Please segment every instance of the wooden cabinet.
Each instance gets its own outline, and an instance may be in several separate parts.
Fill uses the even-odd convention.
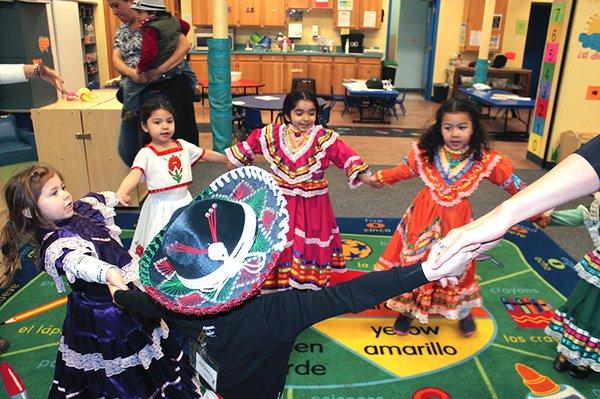
[[[334,57],[324,56],[319,56],[317,57],[310,57],[309,68],[309,77],[314,78],[316,83],[316,93],[319,95],[328,95],[330,92],[330,86],[332,82],[332,68]]]
[[[358,22],[359,6],[355,0],[353,3],[354,8],[350,11],[338,10],[338,2],[334,0],[334,25],[336,28],[347,27],[353,29],[358,29]],[[349,25],[345,26],[339,26],[339,17],[340,13],[346,13],[346,11],[350,13],[349,21]]]
[[[239,26],[261,26],[261,12],[262,8],[263,0],[239,0]]]
[[[283,92],[289,92],[292,87],[292,80],[295,78],[302,78],[309,77],[308,64],[308,56],[287,56],[284,65]]]
[[[261,81],[266,85],[261,89],[267,93],[283,93],[284,91],[283,83],[284,67],[284,57],[280,55],[271,56],[263,55],[260,64],[260,71]]]
[[[355,57],[337,57],[333,65],[332,77],[331,84],[333,85],[334,95],[342,95],[345,93],[345,89],[342,83],[342,79],[353,79],[357,78],[357,63]]]
[[[208,80],[208,73],[207,54],[191,54],[190,57],[189,63],[192,70],[196,75],[199,80]],[[233,71],[233,66],[232,69]]]
[[[463,15],[463,21],[461,31],[461,40],[460,45],[461,51],[478,51],[480,47],[476,39],[481,33],[485,0],[465,0]],[[508,0],[496,0],[494,14],[494,19],[491,34],[490,51],[495,51],[500,52],[502,48],[503,36],[507,12],[507,6]]]
[[[42,108],[32,109],[31,116],[36,134],[36,139],[39,160],[55,167],[62,173],[73,197],[77,199],[91,191],[116,191],[122,180],[129,171],[129,167],[123,163],[117,151],[121,120],[120,116],[122,105],[115,98],[116,90],[96,90],[92,102],[69,102],[62,100]],[[131,193],[132,205],[138,206],[146,191],[142,185]]]
[[[358,58],[358,72],[357,79],[368,79],[372,77],[377,77],[378,79],[381,75],[381,60],[377,58]]]
[[[311,0],[288,0],[287,8],[291,9],[307,9],[311,7]]]
[[[213,26],[213,4],[212,0],[192,0],[192,24],[202,26]],[[228,24],[231,26],[235,26],[239,25],[239,0],[228,0]]]
[[[242,79],[250,79],[261,82],[260,55],[234,55],[231,66],[231,70],[242,71]]]
[[[263,5],[263,15],[262,26],[284,26],[286,18],[286,0],[264,0]]]
[[[378,29],[381,27],[382,9],[382,0],[360,0],[359,2],[355,2],[355,6],[356,8],[356,3],[360,3],[358,5],[359,12],[358,17],[358,29]],[[365,21],[365,13],[371,17],[375,12],[375,26],[369,21]],[[367,22],[368,26],[364,23]]]

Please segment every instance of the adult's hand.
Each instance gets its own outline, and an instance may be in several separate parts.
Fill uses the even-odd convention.
[[[40,78],[46,81],[51,84],[62,94],[67,94],[67,90],[64,88],[63,84],[64,82],[62,78],[56,71],[51,68],[46,66],[42,63],[39,63],[39,70]]]
[[[161,67],[160,65],[159,67],[147,71],[144,75],[148,82],[153,82],[157,80],[161,77],[164,72]]]

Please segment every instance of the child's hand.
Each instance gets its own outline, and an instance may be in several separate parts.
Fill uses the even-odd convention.
[[[131,197],[127,194],[117,192],[119,204],[122,206],[129,206],[131,203]]]
[[[116,287],[117,289],[128,290],[127,285],[123,279],[118,268],[114,267],[110,267],[112,268],[109,268],[106,274],[106,282],[107,282],[109,286],[109,291],[111,285]]]
[[[383,183],[379,182],[375,176],[371,174],[370,178],[370,182],[366,184],[370,184],[371,186],[372,187],[378,189],[382,188],[384,185]]]
[[[227,169],[231,171],[231,170],[236,169],[236,165],[235,165],[232,163],[228,161],[226,164]]]
[[[549,210],[544,212],[533,217],[531,220],[536,226],[543,229],[544,228],[548,226],[551,222],[551,215],[553,210]]]

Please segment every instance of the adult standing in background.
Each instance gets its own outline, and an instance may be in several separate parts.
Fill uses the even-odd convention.
[[[181,63],[190,47],[185,35],[180,35],[179,45],[177,49],[169,59],[154,70],[148,71],[145,75],[148,81],[155,82],[142,92],[142,100],[153,92],[158,91],[167,98],[175,110],[175,131],[174,138],[180,138],[199,146],[198,131],[194,114],[193,99],[193,93],[189,85],[188,79],[183,75],[176,75],[169,79],[155,81],[164,73]],[[109,5],[113,13],[122,23],[117,29],[114,40],[112,61],[115,68],[120,74],[127,76],[135,82],[141,82],[136,70],[140,55],[142,40],[138,15],[132,8],[133,0],[109,0]],[[140,145],[138,131],[138,124],[134,122],[128,122],[122,121],[119,142],[119,154],[126,164],[131,165]]]

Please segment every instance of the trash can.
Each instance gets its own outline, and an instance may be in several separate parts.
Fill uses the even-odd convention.
[[[445,83],[434,83],[433,88],[433,101],[437,103],[442,103],[446,101],[448,97],[449,88],[449,84]]]
[[[393,86],[395,84],[396,66],[396,65],[383,61],[382,60],[381,75],[381,79],[384,80],[390,80]]]

